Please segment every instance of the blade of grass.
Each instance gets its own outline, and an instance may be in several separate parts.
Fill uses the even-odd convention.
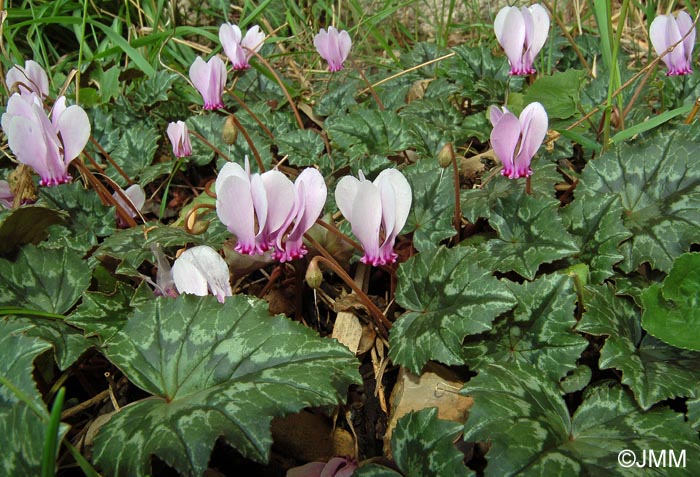
[[[53,404],[49,420],[46,431],[42,456],[42,469],[41,473],[42,477],[55,477],[56,458],[58,449],[58,436],[60,424],[60,420],[65,394],[65,388],[61,387],[57,394]]]

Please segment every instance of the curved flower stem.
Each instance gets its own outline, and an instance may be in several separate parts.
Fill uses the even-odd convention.
[[[358,251],[363,253],[363,250],[359,243],[358,243],[347,236],[334,226],[325,222],[325,221],[320,218],[315,222],[336,236],[350,245]]]
[[[450,143],[450,147],[452,158],[452,164],[454,179],[453,177],[454,189],[454,193],[455,205],[453,222],[456,233],[456,242],[459,244],[461,231],[461,221],[462,217],[461,213],[460,192],[460,183],[459,170],[456,157],[452,149],[452,145]]]
[[[698,98],[697,98],[694,104],[692,109],[687,117],[684,121],[684,124],[688,125],[691,124],[700,109],[700,97]]]
[[[240,122],[234,114],[229,115],[233,120],[235,124],[237,129],[242,133],[245,139],[252,151],[257,164],[261,173],[266,171],[262,159],[252,139],[245,128]]]
[[[385,317],[383,313],[371,300],[345,271],[326,250],[311,237],[305,233],[305,238],[322,254],[313,258],[310,262],[322,263],[336,273],[357,295],[360,300],[367,308],[373,323],[384,338],[388,338],[388,331],[393,324]]]
[[[200,233],[194,228],[198,218],[197,213],[199,209],[215,210],[217,208],[213,205],[209,204],[197,204],[188,212],[185,218],[184,225],[185,231],[191,234],[196,235]]]
[[[134,182],[122,169],[111,157],[109,153],[96,141],[92,135],[91,135],[89,139],[92,144],[95,145],[100,152],[105,158],[126,181],[130,185],[134,184]],[[91,161],[92,161],[92,157],[88,157]]]
[[[355,66],[355,70],[359,73],[361,77],[367,86],[366,90],[368,90],[381,111],[386,110],[381,100],[378,96],[372,84],[369,82],[361,68]]]
[[[247,105],[244,101],[235,94],[230,91],[230,96],[234,98],[234,99],[253,119],[270,138],[270,139],[274,140],[275,138],[274,134],[270,130]]]
[[[300,115],[298,109],[294,103],[292,98],[283,82],[277,73],[265,58],[257,52],[251,50],[256,58],[266,67],[275,78],[281,88],[287,99],[292,109],[300,129],[305,129]]]
[[[197,132],[193,130],[189,130],[189,133],[201,141],[215,152],[221,156],[226,160],[232,162],[227,153],[224,152],[211,143],[211,142]]]

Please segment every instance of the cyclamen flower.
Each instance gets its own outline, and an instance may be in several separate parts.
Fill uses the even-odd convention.
[[[302,466],[289,469],[285,477],[351,477],[358,467],[357,462],[353,459],[339,457],[335,457],[326,462],[311,462]]]
[[[112,194],[118,204],[132,217],[136,217],[144,206],[146,198],[143,188],[138,184],[133,184],[125,190],[121,191],[128,200],[128,202],[122,199],[121,195],[116,192]],[[125,227],[126,225],[118,215],[117,217],[117,221],[120,226]]]
[[[497,39],[507,55],[511,68],[510,75],[528,75],[536,72],[533,66],[534,59],[545,44],[549,30],[550,20],[546,10],[537,3],[529,7],[505,7],[499,11],[494,22],[494,28]]]
[[[343,64],[349,54],[352,44],[349,34],[346,30],[338,31],[335,27],[330,26],[327,31],[321,27],[320,32],[314,37],[314,45],[321,57],[325,59],[328,63],[329,72],[335,72],[343,69]]]
[[[191,66],[189,72],[190,78],[195,87],[201,95],[204,101],[204,109],[212,110],[224,107],[223,98],[223,93],[226,81],[226,70],[223,62],[218,56],[214,56],[206,63],[201,57],[197,57]]]
[[[228,23],[221,24],[219,32],[219,38],[225,53],[231,62],[232,66],[234,70],[244,70],[250,67],[249,61],[253,54],[260,50],[265,39],[265,35],[258,25],[251,27],[244,36],[237,25]]]
[[[386,169],[380,173],[373,183],[365,179],[363,172],[359,172],[359,180],[352,176],[343,177],[339,182],[335,191],[336,202],[342,214],[351,224],[353,233],[363,246],[364,252],[361,262],[377,266],[395,262],[398,256],[393,250],[395,240],[406,222],[412,202],[412,191],[410,185],[402,173],[395,169]]]
[[[657,16],[653,21],[650,27],[650,39],[656,53],[660,56],[676,44],[672,51],[664,55],[661,59],[668,67],[667,76],[692,74],[692,53],[696,38],[695,26],[689,14],[681,10],[675,18],[671,14]]]
[[[190,156],[192,153],[192,148],[189,136],[189,131],[184,121],[170,122],[166,131],[173,148],[173,154],[179,158]]]
[[[247,156],[245,162],[245,169],[234,163],[227,163],[217,177],[215,188],[217,196],[217,212],[222,222],[237,238],[237,244],[234,250],[239,253],[252,255],[261,254],[274,247],[273,258],[284,262],[303,256],[306,252],[302,242],[303,235],[318,217],[325,201],[326,189],[322,176],[312,168],[302,172],[294,185],[284,174],[274,169],[261,174],[251,174]]]
[[[540,103],[534,102],[525,107],[518,118],[505,107],[501,110],[495,106],[491,106],[489,113],[493,128],[490,136],[491,144],[497,157],[504,166],[501,174],[511,179],[530,176],[532,172],[530,165],[532,159],[542,143],[546,134],[548,125],[548,118],[544,108]]]
[[[172,268],[172,278],[179,293],[187,293],[205,297],[209,291],[216,296],[219,302],[223,303],[226,296],[232,296],[232,291],[229,281],[229,273],[228,266],[222,257],[214,250],[207,246],[197,246],[183,252],[175,261]]]
[[[42,102],[35,93],[22,95],[14,93],[8,102],[7,109],[0,121],[8,139],[8,143],[18,161],[33,168],[41,176],[40,185],[51,186],[68,182],[73,178],[67,172],[69,163],[80,154],[89,139],[91,130],[89,120],[84,110],[76,105],[66,107],[66,97],[61,97],[54,103],[50,121],[44,111]]]
[[[13,87],[17,86],[20,94],[34,93],[43,99],[47,97],[49,92],[49,83],[47,74],[43,68],[36,62],[32,60],[26,60],[23,68],[18,65],[13,66],[6,74],[6,84],[11,91]]]
[[[302,171],[294,183],[294,206],[289,212],[285,221],[276,232],[276,247],[272,254],[274,259],[284,262],[303,257],[307,252],[303,242],[303,236],[313,225],[321,214],[327,195],[327,188],[323,177],[317,169],[307,168]]]

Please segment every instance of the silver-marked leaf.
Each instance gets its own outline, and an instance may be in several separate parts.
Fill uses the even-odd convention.
[[[628,273],[647,261],[654,268],[668,272],[674,259],[689,249],[690,243],[697,242],[700,235],[700,163],[697,158],[700,153],[699,126],[680,126],[676,131],[659,130],[651,135],[649,140],[616,146],[594,161],[590,161],[584,170],[577,191],[577,200],[581,200],[580,195],[619,194],[624,209],[623,223],[633,234],[631,239],[621,244],[621,251],[624,259],[619,266]]]
[[[642,412],[626,391],[617,385],[609,386],[604,384],[588,389],[581,404],[571,418],[557,386],[538,369],[527,365],[512,363],[504,365],[494,364],[487,366],[463,388],[462,393],[472,395],[474,402],[465,429],[464,440],[490,442],[491,446],[486,456],[488,463],[484,472],[485,477],[502,477],[518,475],[569,476],[575,475],[626,476],[649,476],[649,469],[635,466],[628,468],[619,465],[618,455],[623,449],[631,450],[641,457],[643,451],[651,449],[687,449],[689,455],[696,455],[700,450],[695,433],[683,420],[683,415],[664,408]],[[694,475],[700,471],[700,462],[687,459],[687,475]]]
[[[415,247],[420,251],[436,247],[442,240],[452,236],[456,233],[452,224],[454,213],[454,175],[451,168],[441,169],[436,160],[421,160],[416,164],[406,169],[406,177],[411,185],[413,196],[413,201],[407,223],[409,229],[414,230],[413,241]]]
[[[593,196],[583,196],[579,197],[562,210],[562,218],[567,228],[574,237],[581,251],[577,258],[590,266],[590,281],[596,285],[613,275],[613,266],[624,258],[618,249],[620,243],[629,238],[633,234],[623,226],[622,217],[623,210],[618,195],[604,194],[600,194]]]
[[[14,263],[0,258],[0,306],[9,306],[59,314],[65,313],[75,304],[90,284],[91,276],[91,267],[74,251],[67,248],[59,249],[40,248],[33,245],[26,245],[20,251]]]
[[[112,158],[132,180],[140,179],[143,173],[151,167],[158,145],[159,134],[155,127],[149,126],[144,124],[139,127],[131,127],[123,129],[120,139],[115,148],[111,153]],[[122,175],[113,168],[111,166],[108,170],[112,179],[122,187],[127,186],[126,181]],[[140,185],[145,186],[145,182],[139,180]]]
[[[102,342],[107,340],[126,324],[129,314],[133,311],[130,305],[131,300],[134,295],[134,289],[119,282],[113,293],[109,294],[97,292],[86,292],[83,296],[81,303],[72,314],[66,318],[66,322],[85,331],[86,336],[98,336]],[[149,298],[153,297],[153,292]]]
[[[461,191],[461,212],[468,221],[475,223],[479,217],[489,218],[498,200],[521,192],[525,187],[525,180],[512,180],[497,174],[482,187]],[[561,176],[557,171],[556,164],[537,159],[531,164],[534,172],[531,178],[532,195],[536,197],[554,198],[554,184],[561,180]]]
[[[364,466],[354,473],[355,477],[371,477],[398,476],[402,475],[408,477],[443,476],[457,477],[475,474],[463,464],[464,455],[454,445],[454,441],[462,429],[463,424],[437,419],[437,408],[430,408],[410,413],[399,419],[391,439],[392,455],[402,474],[378,465]]]
[[[642,295],[644,310],[642,318],[642,326],[648,333],[665,342],[675,347],[700,351],[700,253],[686,253],[676,259],[668,275],[661,284],[655,284],[646,289]]]
[[[496,200],[489,221],[490,225],[496,230],[499,238],[490,240],[480,246],[478,250],[479,262],[484,267],[502,272],[514,271],[528,280],[533,280],[540,265],[571,256],[577,253],[579,249],[575,241],[566,231],[558,214],[558,201],[554,199],[539,198],[520,192]]]
[[[175,299],[160,297],[138,308],[125,326],[106,343],[106,355],[133,383],[155,396],[127,405],[101,429],[95,441],[94,460],[111,474],[118,476],[146,476],[150,471],[150,455],[154,454],[185,476],[200,476],[205,469],[215,442],[220,435],[245,456],[258,461],[267,461],[272,442],[270,424],[272,417],[295,412],[304,407],[336,403],[344,397],[349,384],[358,381],[357,362],[348,350],[333,340],[319,338],[313,331],[285,318],[269,316],[266,303],[241,295],[229,296],[222,305],[213,296],[201,297],[183,295]]]
[[[75,362],[88,349],[96,345],[97,341],[91,338],[87,338],[80,330],[69,325],[62,320],[58,319],[48,319],[39,317],[27,316],[15,317],[16,322],[32,326],[26,331],[26,335],[39,338],[51,344],[54,349],[54,355],[57,365],[60,370],[65,370]]]
[[[326,121],[327,132],[331,141],[338,145],[338,147],[349,152],[352,157],[356,157],[370,154],[387,155],[395,154],[404,150],[410,146],[410,136],[401,117],[390,111],[365,110],[360,112],[334,116],[329,117]]]
[[[65,223],[67,216],[55,210],[44,207],[28,205],[16,209],[0,211],[0,253],[5,254],[20,246],[28,243],[37,244],[48,237],[48,233],[47,228],[52,225],[61,224]]]
[[[611,288],[607,286],[586,287],[586,310],[577,327],[578,331],[594,335],[608,335],[605,344],[601,350],[599,365],[601,369],[614,368],[622,371],[622,382],[631,388],[640,406],[645,409],[662,400],[678,396],[695,397],[696,384],[700,381],[700,353],[682,350],[668,345],[648,335],[643,338],[640,323],[640,311],[627,299],[615,296]]]
[[[500,363],[512,361],[528,363],[543,371],[552,379],[557,381],[569,371],[576,367],[576,362],[589,342],[573,330],[575,323],[574,312],[577,299],[571,277],[559,274],[542,276],[535,281],[522,283],[504,282],[515,297],[517,304],[513,311],[495,322],[493,329],[483,334],[469,337],[465,345],[466,364],[477,370],[486,363]]]
[[[472,252],[463,247],[448,249],[443,247],[435,250],[427,250],[413,257],[399,266],[396,300],[406,311],[395,323],[390,333],[390,356],[393,362],[407,367],[415,374],[420,374],[421,368],[431,359],[447,364],[463,364],[462,341],[466,335],[480,333],[490,329],[493,319],[513,307],[515,298],[505,285],[475,263]]]
[[[288,160],[290,164],[302,166],[312,166],[318,163],[320,154],[325,150],[325,145],[322,136],[313,130],[309,129],[300,130],[296,129],[286,132],[276,138],[280,156],[289,156]]]

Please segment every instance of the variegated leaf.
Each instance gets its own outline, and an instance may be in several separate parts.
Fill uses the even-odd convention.
[[[320,338],[311,330],[281,317],[269,317],[266,303],[241,295],[229,296],[222,305],[213,297],[183,295],[175,299],[160,297],[138,308],[126,325],[107,342],[106,354],[135,384],[154,396],[125,406],[102,428],[95,441],[94,460],[111,474],[118,476],[146,476],[150,471],[150,455],[154,454],[184,475],[200,476],[205,469],[215,441],[221,436],[244,455],[258,461],[267,461],[271,444],[270,422],[273,417],[294,412],[304,407],[336,403],[344,397],[348,385],[358,381],[357,362],[349,351],[335,341]]]

